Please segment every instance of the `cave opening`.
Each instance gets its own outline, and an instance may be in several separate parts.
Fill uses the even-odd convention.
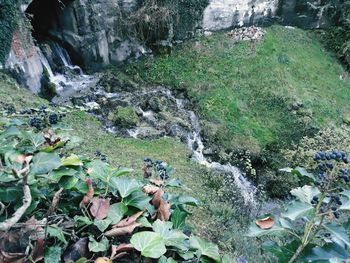
[[[83,66],[83,61],[81,57],[77,51],[66,41],[61,37],[61,33],[64,29],[60,23],[60,18],[63,14],[65,7],[72,2],[68,0],[33,0],[27,8],[25,12],[28,19],[31,25],[32,36],[38,44],[39,46],[44,43],[48,43],[53,42],[58,44],[66,50],[69,55],[70,59],[74,65]]]

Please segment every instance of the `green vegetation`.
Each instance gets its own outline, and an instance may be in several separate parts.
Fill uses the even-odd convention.
[[[287,168],[282,170],[292,173],[295,176],[307,178],[308,184],[294,189],[290,192],[296,200],[290,201],[281,215],[266,214],[259,217],[252,224],[249,230],[248,236],[261,238],[268,235],[276,237],[262,243],[262,249],[267,253],[271,253],[277,258],[279,263],[308,262],[332,262],[334,259],[340,262],[344,262],[349,258],[350,254],[348,249],[350,244],[349,231],[350,190],[349,192],[350,174],[349,165],[350,161],[346,152],[341,152],[337,150],[324,152],[322,151],[315,153],[313,159],[314,174],[300,167],[293,169]],[[278,243],[276,239],[277,236],[283,236]]]
[[[0,63],[4,63],[6,60],[11,47],[12,39],[12,35],[15,29],[18,24],[18,9],[17,0],[5,0],[0,2]]]
[[[137,114],[135,109],[132,107],[121,107],[117,109],[113,117],[113,122],[114,120],[115,124],[125,128],[129,128],[137,126],[139,122],[139,118]]]
[[[147,172],[143,180],[127,177],[133,170],[126,168],[114,168],[98,158],[90,159],[74,154],[75,142],[72,138],[62,134],[62,129],[55,119],[53,126],[34,128],[32,119],[51,115],[51,109],[42,107],[21,113],[7,111],[0,120],[0,206],[0,234],[2,241],[0,245],[0,262],[7,262],[13,258],[14,252],[17,260],[38,262],[45,258],[45,262],[86,262],[87,258],[100,262],[110,262],[122,258],[128,262],[143,262],[147,259],[159,259],[158,262],[184,262],[190,259],[202,262],[225,263],[233,261],[226,256],[221,257],[217,245],[208,242],[194,235],[185,235],[184,231],[189,230],[186,220],[190,213],[187,206],[196,206],[200,203],[194,198],[185,194],[165,193],[170,188],[177,188],[181,192],[182,182],[172,177],[172,167],[161,161],[145,160]],[[56,113],[70,113],[62,109]]]
[[[176,89],[185,90],[197,106],[197,110],[201,117],[209,122],[203,131],[207,140],[229,149],[248,149],[254,152],[269,145],[276,144],[282,146],[299,139],[312,131],[312,127],[319,127],[330,122],[338,124],[342,122],[341,114],[346,114],[350,110],[347,98],[350,94],[350,84],[339,79],[340,75],[344,73],[341,67],[332,56],[325,51],[315,37],[300,29],[290,29],[279,26],[273,26],[266,29],[267,33],[264,40],[257,44],[256,49],[252,49],[250,43],[234,43],[230,38],[223,34],[216,34],[210,37],[190,41],[175,49],[171,55],[158,57],[129,65],[125,68],[125,72],[134,77],[136,81],[169,85]]]

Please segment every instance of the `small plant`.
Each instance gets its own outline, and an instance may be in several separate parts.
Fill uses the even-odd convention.
[[[283,235],[287,241],[281,242],[266,241],[262,246],[264,251],[272,253],[278,258],[279,262],[288,262],[290,263],[298,261],[315,262],[322,262],[337,259],[337,262],[345,262],[350,256],[348,249],[350,245],[350,240],[344,220],[349,215],[350,205],[350,193],[349,186],[350,178],[349,159],[347,153],[335,150],[326,152],[317,152],[314,156],[314,160],[316,175],[310,173],[304,169],[299,167],[294,169],[287,168],[282,170],[298,176],[305,177],[309,180],[310,184],[293,189],[291,193],[296,199],[286,206],[286,211],[279,216],[270,215],[270,214],[259,217],[251,227],[248,236],[255,237],[262,237],[268,235],[276,236]]]

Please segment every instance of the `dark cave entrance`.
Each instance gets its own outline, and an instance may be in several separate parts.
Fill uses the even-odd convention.
[[[83,65],[83,61],[81,57],[77,51],[66,41],[61,37],[61,33],[64,29],[60,23],[60,19],[63,15],[65,8],[73,1],[65,0],[33,0],[26,9],[25,13],[29,20],[31,25],[32,35],[35,40],[39,46],[43,43],[55,42],[64,48],[68,53],[73,64],[81,66]]]

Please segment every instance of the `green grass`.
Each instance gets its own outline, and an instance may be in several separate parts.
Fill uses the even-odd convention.
[[[158,57],[127,66],[125,71],[139,81],[169,85],[178,88],[185,88],[192,99],[196,103],[198,112],[202,118],[216,124],[218,132],[215,136],[224,146],[258,149],[268,145],[283,142],[287,144],[293,140],[297,140],[306,133],[308,127],[320,127],[330,122],[340,124],[342,115],[350,111],[348,100],[350,96],[350,83],[340,80],[343,70],[336,60],[326,51],[312,34],[299,29],[289,29],[279,26],[273,26],[266,29],[267,33],[265,39],[257,45],[256,50],[252,50],[250,42],[235,44],[225,34],[219,33],[209,37],[191,41],[175,49],[171,55]],[[293,114],[290,109],[291,103],[299,101],[305,105],[303,111],[299,114]]]

